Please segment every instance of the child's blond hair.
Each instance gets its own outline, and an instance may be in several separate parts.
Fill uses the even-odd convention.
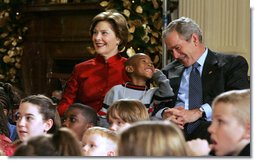
[[[188,151],[186,142],[182,132],[176,125],[168,121],[141,121],[136,123],[135,123],[128,128],[123,131],[120,135],[118,143],[118,155],[121,156],[188,156],[189,151]]]
[[[248,123],[250,123],[250,89],[245,89],[243,90],[234,90],[222,93],[215,98],[212,104],[213,109],[217,104],[222,103],[233,105],[232,106],[233,115],[243,124]]]
[[[103,136],[101,137],[106,138],[110,140],[114,143],[117,143],[118,137],[117,133],[113,131],[103,127],[95,126],[90,128],[89,128],[85,131],[84,136],[88,137],[89,136],[97,134],[98,135]]]
[[[135,99],[121,99],[119,100],[114,102],[109,108],[107,114],[107,120],[109,120],[109,117],[116,118],[121,118],[124,122],[129,123],[131,123],[144,120],[149,120],[149,115],[144,104],[140,101]]]

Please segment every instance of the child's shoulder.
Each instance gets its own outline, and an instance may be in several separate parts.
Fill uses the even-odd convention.
[[[116,84],[118,85],[114,85],[111,89],[117,89],[125,87],[125,85],[123,84]]]

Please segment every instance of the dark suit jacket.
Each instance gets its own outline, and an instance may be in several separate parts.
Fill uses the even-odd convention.
[[[238,156],[250,156],[250,143],[246,145],[239,154]]]
[[[246,60],[242,56],[218,53],[212,51],[208,49],[208,53],[204,65],[202,75],[203,97],[203,103],[207,103],[210,105],[215,97],[223,92],[236,89],[245,89],[250,88],[250,84],[248,78],[248,65]],[[185,68],[181,63],[177,61],[173,61],[162,69],[163,73],[167,76],[170,81],[170,84],[173,89],[175,96],[173,102],[167,106],[173,107],[176,101],[182,75]]]

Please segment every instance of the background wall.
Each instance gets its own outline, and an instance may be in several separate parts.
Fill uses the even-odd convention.
[[[214,51],[218,51],[226,53],[232,53],[239,54],[245,57],[251,68],[250,39],[250,0],[179,0],[179,17],[184,16],[189,17],[193,19],[199,24],[203,31],[205,45]]]

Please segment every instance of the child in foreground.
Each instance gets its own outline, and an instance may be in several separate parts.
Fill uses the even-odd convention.
[[[120,134],[120,138],[118,142],[118,156],[152,156],[156,157],[169,156],[189,156],[189,150],[187,147],[185,139],[182,132],[177,125],[167,121],[141,121],[133,124],[128,128],[123,130]]]
[[[54,134],[41,135],[32,137],[25,141],[20,145],[18,147],[14,154],[14,156],[82,156],[81,145],[79,141],[74,134],[70,129],[63,127],[57,130]]]
[[[150,120],[149,115],[144,104],[141,101],[133,99],[121,99],[117,101],[116,101],[112,104],[108,110],[107,115],[107,120],[109,124],[109,129],[119,132],[125,128],[129,127],[132,124],[139,121]]]
[[[250,95],[250,89],[246,89],[244,90],[236,90],[230,91],[223,93],[216,97],[212,104],[213,110],[213,116],[212,123],[208,129],[208,130],[211,135],[211,140],[212,144],[210,145],[203,140],[199,140],[201,139],[191,141],[188,143],[194,152],[199,156],[204,155],[208,155],[211,149],[216,156],[250,156],[250,137],[251,133],[250,120],[250,100],[251,102]],[[206,151],[200,149],[209,149]]]
[[[62,125],[70,129],[76,134],[77,137],[81,142],[84,132],[89,128],[97,125],[98,118],[95,109],[94,109],[89,106],[79,103],[75,103],[71,105],[70,105],[66,111],[64,115],[64,120]]]
[[[87,129],[83,136],[82,140],[83,148],[82,148],[84,157],[85,156],[116,156],[117,146],[117,141],[118,137],[116,133],[115,132],[103,127],[95,127],[97,126]]]
[[[53,133],[58,130],[61,124],[60,118],[56,109],[56,105],[53,103],[51,99],[43,95],[31,95],[21,100],[17,114],[17,131],[20,141],[22,141],[26,140],[31,137],[48,133]]]

